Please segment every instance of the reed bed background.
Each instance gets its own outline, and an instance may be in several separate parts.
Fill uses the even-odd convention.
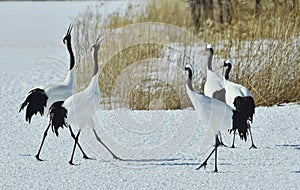
[[[196,26],[193,13],[192,15],[190,1],[184,0],[150,0],[138,4],[129,4],[125,11],[115,13],[107,15],[102,14],[104,3],[100,2],[98,6],[89,8],[74,20],[74,39],[76,50],[76,56],[78,64],[78,78],[79,88],[84,88],[90,80],[93,66],[91,56],[87,51],[98,35],[102,35],[136,23],[153,22],[164,23],[184,28],[200,40],[188,41],[184,44],[180,44],[181,54],[174,60],[169,52],[175,52],[165,50],[171,47],[172,38],[170,44],[163,44],[143,43],[124,48],[112,55],[108,56],[110,51],[118,48],[132,38],[139,38],[133,34],[117,33],[117,38],[106,39],[99,53],[100,71],[99,80],[102,98],[101,105],[107,109],[116,108],[143,109],[181,109],[192,106],[185,92],[185,73],[182,66],[186,63],[185,50],[193,51],[190,47],[194,47],[199,54],[203,54],[199,60],[194,52],[193,63],[197,62],[201,65],[206,64],[204,49],[206,42],[215,45],[215,57],[213,65],[216,71],[222,76],[224,69],[218,69],[226,58],[231,58],[235,63],[229,79],[248,87],[253,94],[256,106],[270,106],[284,103],[300,101],[300,21],[299,1],[293,1],[267,0],[261,1],[258,14],[255,1],[232,1],[230,5],[230,22],[220,22],[220,7],[217,1],[213,1],[212,7],[206,16],[200,15],[200,22]],[[205,81],[205,67],[199,67],[194,84],[197,90],[201,92]],[[171,81],[166,78],[170,73],[175,73]],[[156,60],[170,60],[163,64],[159,64]],[[172,62],[175,67],[166,67]],[[140,71],[135,69],[141,65]],[[103,58],[110,57],[109,61]],[[203,9],[201,14],[206,13]]]

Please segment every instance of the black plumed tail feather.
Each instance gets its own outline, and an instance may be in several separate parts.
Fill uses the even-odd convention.
[[[233,113],[233,118],[232,116],[233,122],[232,129],[229,130],[230,134],[233,130],[234,134],[238,129],[238,133],[241,139],[247,141],[248,131],[248,127],[250,127],[247,121],[247,119],[243,114],[243,113],[237,110],[234,110]]]
[[[49,110],[50,119],[49,124],[51,125],[53,133],[54,132],[58,137],[58,130],[61,126],[62,129],[64,126],[67,127],[67,124],[65,119],[67,118],[67,109],[62,106],[62,103],[63,105],[64,101],[59,101],[52,104]]]
[[[48,98],[43,89],[37,88],[30,91],[29,94],[25,100],[21,105],[19,111],[20,113],[27,105],[25,118],[30,124],[32,116],[37,114],[39,112],[42,117],[44,114],[44,109],[47,105],[47,102]]]
[[[253,116],[255,112],[255,106],[253,97],[249,96],[245,97],[241,97],[239,96],[235,98],[234,103],[233,103],[237,111],[238,110],[240,112],[252,122],[253,120]]]

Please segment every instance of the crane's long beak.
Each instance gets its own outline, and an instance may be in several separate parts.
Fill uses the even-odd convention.
[[[67,35],[71,35],[70,34],[72,30],[73,26],[74,25],[70,24],[68,30],[67,31]]]
[[[101,43],[105,38],[105,37],[104,35],[101,39],[100,36],[98,36],[98,37],[95,44],[97,44],[97,45]]]
[[[101,39],[100,36],[98,36],[94,44],[90,47],[90,51],[92,52],[93,51],[93,47],[95,47],[99,46],[101,42],[105,39],[105,37],[104,35]]]

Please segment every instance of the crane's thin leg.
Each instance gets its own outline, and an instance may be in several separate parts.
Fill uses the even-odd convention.
[[[125,160],[117,156],[105,145],[101,139],[97,134],[96,130],[94,128],[93,130],[94,134],[98,142],[100,142],[110,153],[113,157],[114,159],[121,160]]]
[[[216,149],[215,147],[206,159],[200,166],[195,169],[198,170],[203,167],[204,167],[205,170],[207,163],[208,160]]]
[[[83,158],[86,159],[92,159],[88,157],[83,150],[78,141],[77,144],[81,151],[83,155]],[[75,134],[74,134],[70,125],[68,125],[68,127],[70,131],[72,137],[75,141],[76,136],[75,138]]]
[[[69,162],[70,165],[74,165],[73,160],[76,147],[76,146],[78,142],[78,140],[81,130],[79,130],[76,137],[75,136],[75,141],[72,153],[71,158]]]
[[[202,167],[204,167],[205,170],[207,163],[207,162],[209,158],[210,158],[214,151],[215,152],[216,150],[215,157],[215,172],[218,172],[217,167],[217,149],[219,145],[220,147],[220,142],[218,138],[218,135],[216,135],[216,142],[215,147],[205,160],[200,166],[195,169],[198,170]]]
[[[254,144],[252,135],[250,126],[248,129],[249,129],[251,139],[252,143],[251,147],[248,149],[255,148],[256,149],[257,148]]]
[[[45,139],[47,135],[47,133],[50,127],[50,124],[49,124],[44,133],[43,140],[42,138],[42,142],[38,151],[38,152],[35,157],[36,157],[37,160],[42,161],[43,161],[42,158],[41,160],[39,156],[44,143]]]
[[[228,146],[224,144],[222,140],[221,134],[220,130],[218,133],[220,138],[220,146],[222,146],[226,147]]]
[[[236,132],[234,131],[233,135],[234,134],[233,138],[233,142],[231,148],[235,148],[235,146],[234,145]]]
[[[218,135],[216,135],[216,139],[215,150],[215,168],[214,172],[218,172],[217,165],[217,149],[220,144],[220,141],[218,139]]]

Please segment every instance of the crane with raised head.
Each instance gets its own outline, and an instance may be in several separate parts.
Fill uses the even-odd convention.
[[[52,103],[58,101],[62,101],[66,99],[72,95],[76,88],[76,75],[75,60],[71,42],[71,34],[73,26],[70,24],[68,28],[67,32],[63,39],[63,42],[66,46],[70,56],[69,70],[63,82],[56,84],[50,84],[43,88],[36,88],[30,91],[24,102],[20,106],[19,112],[26,108],[25,119],[30,123],[33,115],[39,114],[42,116],[44,116],[45,111],[48,111],[48,109]],[[50,126],[48,126],[44,132],[42,143],[43,144],[48,132]],[[38,152],[35,156],[37,160],[42,161],[40,158],[41,145]],[[71,136],[75,139],[75,136],[71,128],[70,129]],[[84,158],[89,159],[83,151],[82,151]],[[82,150],[81,146],[79,145],[81,150]]]
[[[96,41],[92,46],[94,61],[94,71],[93,76],[88,86],[84,90],[73,95],[68,98],[64,101],[59,101],[54,103],[51,107],[49,112],[50,118],[49,124],[52,128],[55,133],[58,133],[59,128],[67,127],[70,128],[72,124],[78,126],[79,130],[76,136],[71,158],[68,164],[74,165],[73,162],[74,153],[77,145],[78,145],[79,136],[81,132],[81,130],[85,128],[92,129],[97,141],[101,143],[113,157],[115,159],[123,160],[115,155],[101,139],[97,133],[95,127],[95,115],[100,103],[101,98],[98,77],[98,51],[100,47],[100,44],[104,38],[103,37],[100,41],[99,36]]]

